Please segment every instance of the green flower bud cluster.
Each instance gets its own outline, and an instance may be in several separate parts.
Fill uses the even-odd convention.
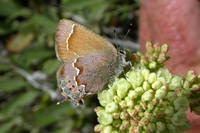
[[[145,67],[138,67],[126,73],[126,78],[116,78],[113,84],[109,86],[109,90],[104,90],[98,94],[98,98],[101,105],[95,109],[98,119],[99,124],[95,126],[95,132],[106,133],[134,133],[138,132],[143,133],[169,133],[176,133],[189,130],[190,126],[189,120],[187,120],[185,112],[189,107],[189,102],[186,96],[182,95],[177,95],[175,92],[184,86],[184,82],[182,78],[178,76],[173,75],[166,69],[161,68],[153,72]],[[166,52],[168,48],[163,48],[156,45],[153,47],[149,45],[147,50],[149,54],[159,51]]]
[[[182,78],[184,82],[183,85],[182,89],[178,92],[178,95],[182,96],[183,95],[187,96],[188,99],[190,103],[190,107],[191,111],[193,111],[198,115],[200,115],[200,96],[199,98],[200,94],[200,75],[196,75],[194,71],[188,71],[186,80],[184,77]]]
[[[171,57],[167,57],[166,55],[168,51],[168,46],[167,44],[163,44],[162,47],[160,44],[156,43],[154,45],[149,42],[147,42],[146,45],[147,52],[146,55],[142,55],[142,53],[138,52],[135,54],[133,54],[133,58],[135,62],[139,63],[143,66],[151,70],[155,70],[153,71],[160,69],[158,68],[163,68],[165,67],[164,62],[166,61]]]

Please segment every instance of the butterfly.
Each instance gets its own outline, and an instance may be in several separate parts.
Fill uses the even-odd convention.
[[[84,104],[84,99],[90,95],[97,93],[103,89],[110,79],[114,77],[119,75],[123,69],[123,67],[127,64],[125,59],[126,55],[125,51],[121,50],[119,51],[114,47],[112,43],[88,29],[81,25],[73,21],[65,19],[61,19],[57,28],[56,39],[56,46],[55,44],[56,54],[58,59],[62,64],[59,69],[57,73],[57,80],[59,88],[60,93],[67,99],[77,104]]]

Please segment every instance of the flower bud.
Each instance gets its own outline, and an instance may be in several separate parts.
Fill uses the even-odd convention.
[[[112,113],[117,111],[118,109],[118,105],[114,102],[110,103],[108,103],[105,108],[105,111],[109,113]]]
[[[158,115],[158,113],[160,110],[160,108],[159,107],[155,107],[154,111],[153,109],[153,114],[156,115]]]
[[[114,127],[118,127],[121,126],[121,120],[119,119],[114,119],[112,124]]]
[[[148,64],[148,63],[147,59],[143,59],[143,57],[140,61],[140,64],[143,66],[147,66]]]
[[[152,95],[151,91],[147,90],[149,91],[144,92],[144,93],[141,98],[143,102],[144,101],[151,101],[153,98],[153,93]]]
[[[157,72],[157,79],[163,83],[161,84],[165,84],[164,85],[169,83],[172,77],[172,75],[169,71],[168,69],[162,69],[160,68]]]
[[[155,52],[154,51],[153,56],[155,59],[158,59],[159,55],[159,53]]]
[[[119,96],[115,95],[114,97],[114,101],[117,103],[118,103],[122,100],[121,99]]]
[[[175,110],[182,111],[186,111],[189,107],[189,102],[186,96],[180,96],[176,98],[174,102]]]
[[[148,80],[149,74],[150,74],[150,70],[148,69],[142,69],[142,71],[141,72],[144,79],[144,80]]]
[[[181,88],[182,84],[183,86],[183,81],[179,76],[173,75],[168,87],[170,91],[171,90],[179,90],[177,89]]]
[[[160,88],[162,84],[161,83],[159,80],[157,80],[152,84],[152,88],[155,90],[156,90]]]
[[[153,62],[154,61],[155,63],[155,57],[152,55],[153,56],[149,55],[148,57],[148,61],[151,62]]]
[[[110,114],[105,111],[99,115],[98,120],[99,123],[105,126],[110,124],[114,121],[113,120],[112,114]]]
[[[170,106],[166,107],[164,112],[165,112],[166,115],[170,115],[171,116],[174,112],[174,107]]]
[[[128,112],[127,114],[124,110],[123,112],[121,112],[120,117],[123,121],[124,120],[129,118]]]
[[[157,130],[162,131],[166,130],[164,129],[166,128],[164,123],[160,122],[156,122],[156,124]]]
[[[135,108],[135,109],[137,112],[141,112],[142,111],[142,107],[140,105],[136,105]]]
[[[186,79],[189,80],[187,81],[194,82],[196,78],[196,75],[192,75]]]
[[[140,120],[139,125],[143,126],[147,126],[148,122],[149,122],[147,118],[144,117]]]
[[[152,44],[150,43],[152,42],[148,42],[147,41],[146,46],[147,53],[151,55],[154,51],[154,48]]]
[[[155,98],[160,99],[164,99],[164,98],[166,95],[166,91],[164,90],[158,89],[160,90],[156,90]]]
[[[138,112],[138,116],[141,117],[145,116],[144,115],[144,113],[142,112]]]
[[[163,53],[167,53],[168,51],[168,45],[167,44],[163,44],[161,47],[161,52]]]
[[[111,91],[107,90],[104,90],[100,93],[98,93],[98,98],[100,102],[100,103],[104,108],[108,103],[113,102],[114,95]]]
[[[118,81],[118,85],[117,94],[120,98],[122,98],[126,97],[128,91],[130,87],[130,86],[129,82],[126,82],[128,81],[123,78],[122,78]]]
[[[127,107],[132,108],[134,108],[134,101],[132,100],[128,97],[127,96],[125,100],[127,104]]]
[[[142,102],[139,102],[143,110],[145,110],[147,106],[147,104],[146,103],[141,101]]]
[[[127,81],[129,81],[134,89],[139,86],[140,86],[143,81],[144,80],[141,72],[135,71],[131,71],[126,73]]]
[[[149,110],[153,110],[154,106],[154,104],[152,103],[148,103],[147,107]]]
[[[103,111],[104,113],[105,109],[99,106],[95,108],[94,111],[94,113],[95,111],[98,117],[102,112]]]
[[[148,110],[147,109],[144,113],[144,117],[148,119],[150,118],[150,111]]]
[[[155,69],[157,67],[157,63],[154,61],[153,61],[149,63],[149,68],[151,69]]]
[[[150,120],[148,121],[155,122],[158,120],[158,116],[157,116],[152,113],[151,112],[148,119]]]
[[[131,126],[134,126],[138,125],[138,122],[134,120],[131,120],[130,122]]]
[[[122,122],[122,126],[126,128],[129,126],[129,120],[123,120]]]
[[[141,131],[141,127],[139,126],[130,126],[129,131],[131,133],[139,133]]]
[[[161,49],[161,45],[159,44],[155,44],[153,45],[154,47],[155,52],[159,53]]]
[[[183,85],[183,87],[186,91],[187,88],[188,90],[190,86],[190,82],[187,80],[186,80]]]
[[[130,90],[128,94],[128,97],[133,100],[134,98],[135,100],[138,96],[138,92],[134,90]]]
[[[130,116],[133,117],[137,114],[137,111],[135,109],[129,108],[128,107],[127,111]]]
[[[133,54],[132,56],[134,61],[139,62],[140,58],[141,57],[136,54]]]
[[[112,113],[112,115],[114,119],[118,119],[120,116],[121,112],[119,111]]]
[[[173,132],[177,131],[176,126],[172,124],[167,124],[166,126],[169,131]]]
[[[150,132],[154,132],[156,130],[156,126],[155,123],[148,123],[148,125],[147,126],[150,131]]]
[[[156,105],[158,103],[158,99],[154,98],[153,97],[152,101],[151,101],[153,105]]]
[[[157,61],[159,63],[164,63],[166,61],[166,57],[165,53],[160,53],[158,58]]]
[[[187,78],[191,79],[190,78],[191,76],[195,76],[195,72],[192,70],[191,70],[187,72]]]
[[[186,97],[190,97],[192,93],[191,89],[192,91],[191,87],[190,89],[182,91],[182,95],[185,95]]]
[[[149,82],[145,81],[143,82],[143,86],[142,86],[144,90],[145,91],[149,90],[151,88]]]
[[[185,125],[187,118],[185,113],[181,111],[178,112],[174,114],[173,115],[171,119],[172,123],[176,126],[178,126]]]
[[[126,109],[127,108],[127,104],[125,100],[122,100],[119,104],[119,105],[122,109]]]
[[[200,90],[200,84],[193,84],[192,86],[192,90],[195,91],[196,91]]]
[[[111,126],[105,126],[103,130],[103,133],[111,133],[113,131],[113,127]]]
[[[190,121],[186,119],[185,122],[185,124],[180,126],[177,126],[179,131],[183,132],[187,131],[191,129]]]
[[[150,84],[154,83],[157,79],[156,73],[150,73],[149,78],[148,76],[148,81]]]
[[[94,128],[95,133],[96,132],[100,132],[104,130],[103,129],[104,126],[100,124],[97,124]]]
[[[173,92],[168,92],[167,95],[167,99],[170,101],[174,101],[176,98],[176,94],[173,90]]]
[[[135,90],[138,94],[140,96],[144,93],[144,89],[141,87],[137,87]]]

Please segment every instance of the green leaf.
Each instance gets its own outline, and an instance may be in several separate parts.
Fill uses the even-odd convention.
[[[12,132],[12,127],[17,124],[20,123],[21,120],[19,118],[15,118],[14,116],[13,120],[11,120],[5,123],[1,123],[0,128],[0,133],[8,133]]]
[[[36,125],[41,126],[45,126],[56,122],[57,120],[58,122],[58,118],[54,115],[50,115],[46,113],[39,113],[41,114],[37,114],[33,116],[33,121]]]
[[[21,7],[12,0],[1,0],[0,3],[0,15],[5,16],[11,16],[11,15],[19,10],[20,10]]]
[[[75,111],[75,110],[71,105],[69,102],[64,102],[66,103],[58,104],[60,105],[55,104],[50,107],[49,108],[49,114],[51,115],[55,115],[59,117],[63,118],[62,114],[63,115],[70,113],[72,112],[70,111]]]
[[[30,20],[31,22],[36,25],[36,27],[39,31],[44,32],[47,34],[52,34],[52,33],[54,34],[56,32],[57,26],[58,23],[54,21],[43,15],[35,14],[30,18]]]
[[[17,79],[11,79],[13,80],[9,79],[10,80],[0,80],[0,91],[12,92],[11,91],[22,89],[21,88],[26,86],[27,84],[27,82],[23,80]]]
[[[29,59],[35,59],[33,60],[38,59],[43,59],[49,57],[53,55],[55,55],[55,51],[53,50],[39,49],[28,49],[30,50],[23,51],[21,54],[24,58]]]
[[[33,40],[34,36],[34,34],[30,32],[28,33],[20,33],[15,35],[8,41],[7,46],[6,44],[8,50],[14,52],[18,52],[22,50],[28,45],[29,45],[32,40]]]
[[[58,69],[60,65],[60,62],[56,59],[49,59],[51,60],[47,60],[43,65],[43,72],[47,74],[48,75],[54,74]]]
[[[13,20],[18,17],[26,17],[30,15],[31,13],[32,12],[28,9],[26,8],[22,8],[18,10],[10,15],[7,19],[7,21],[9,21]]]
[[[1,62],[0,68],[0,72],[5,71],[10,69],[10,67],[6,64],[2,64]]]
[[[58,128],[59,129],[52,132],[53,133],[72,133],[72,129],[75,123],[74,122],[72,119],[69,119],[64,122],[66,123],[62,123],[62,127]],[[66,127],[66,125],[67,125],[67,126]]]
[[[37,91],[27,91],[29,92],[25,92],[21,94],[16,97],[10,102],[5,106],[3,111],[4,115],[8,116],[12,116],[10,115],[14,113],[14,112],[19,110],[23,108],[19,108],[20,106],[24,106],[29,104],[33,102],[36,97],[37,97],[38,93]]]
[[[57,122],[59,120],[65,119],[66,114],[68,114],[72,112],[74,112],[74,108],[69,104],[71,103],[65,103],[58,105],[56,103],[48,107],[48,110],[42,110],[42,112],[37,112],[37,114],[34,114],[33,119],[34,123],[39,126],[44,126]]]
[[[69,1],[62,3],[62,8],[66,10],[70,10],[79,9],[90,6],[91,5],[103,2],[103,0],[72,0],[74,1]]]
[[[11,25],[12,24],[0,22],[0,35],[2,35],[7,34],[16,30],[16,23]]]
[[[104,13],[110,4],[110,2],[102,2],[100,3],[99,3],[91,7],[92,10],[90,14],[91,18],[100,19],[102,17],[103,13],[103,11]]]

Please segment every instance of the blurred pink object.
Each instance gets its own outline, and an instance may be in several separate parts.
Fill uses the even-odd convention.
[[[196,0],[141,0],[140,21],[140,27],[139,32],[141,49],[144,54],[146,40],[147,41],[151,41],[152,43],[157,42],[161,44],[165,43],[169,45],[169,50],[168,55],[173,58],[166,62],[166,64],[171,73],[179,75],[182,74],[186,75],[187,71],[193,70],[200,75],[200,1]],[[187,111],[188,117],[191,122],[191,130],[186,133],[200,133],[200,116],[195,115]]]
[[[191,70],[195,70],[195,72],[200,73],[200,1],[196,0],[141,0],[140,21],[140,28],[139,32],[141,49],[144,54],[145,45],[146,41],[151,41],[152,43],[157,42],[161,44],[165,43],[169,45],[169,50],[168,55],[172,57],[172,59],[166,62],[166,64],[170,71],[174,74],[182,74],[186,75],[187,71]]]

